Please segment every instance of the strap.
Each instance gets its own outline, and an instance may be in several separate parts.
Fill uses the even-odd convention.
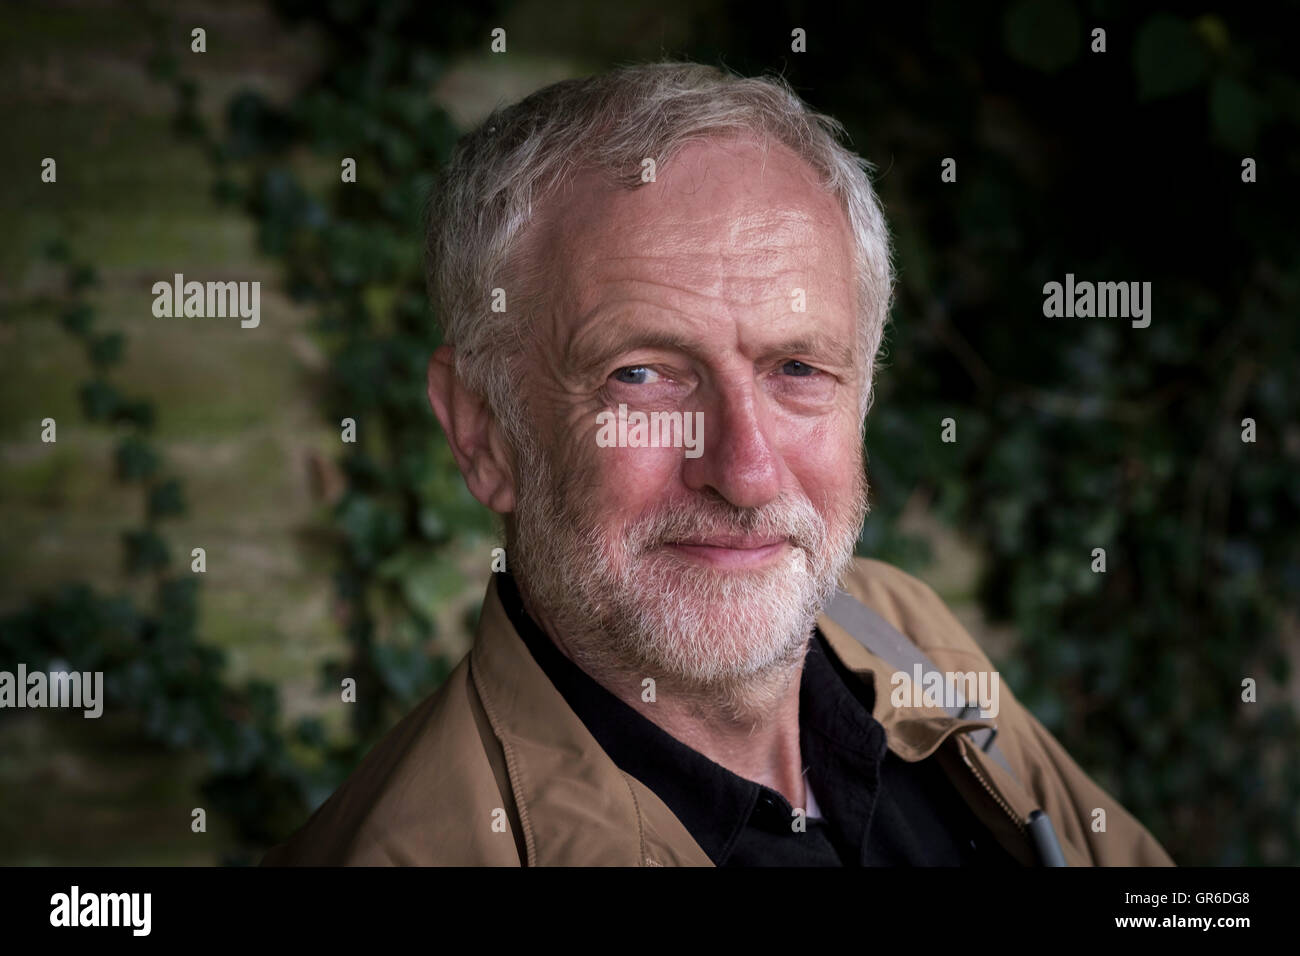
[[[855,638],[869,651],[884,660],[897,670],[912,674],[919,663],[923,671],[938,670],[919,648],[876,612],[840,587],[824,609],[824,613]],[[994,742],[997,728],[991,727],[972,731],[968,734],[972,740],[1015,779],[1016,777],[1004,755]],[[978,712],[978,705],[964,700],[958,687],[953,686],[957,699],[957,706],[941,708],[956,719],[965,719]]]

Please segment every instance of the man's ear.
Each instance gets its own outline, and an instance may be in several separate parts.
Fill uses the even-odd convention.
[[[428,397],[433,410],[447,436],[449,445],[469,490],[477,500],[501,515],[512,512],[516,503],[512,460],[495,417],[486,401],[466,387],[456,373],[454,348],[444,344],[434,352],[428,367]]]

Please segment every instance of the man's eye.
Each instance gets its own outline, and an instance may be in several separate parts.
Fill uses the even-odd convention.
[[[621,383],[636,385],[648,383],[648,376],[655,374],[649,368],[642,366],[631,366],[618,369],[612,376]]]
[[[790,360],[784,364],[783,369],[793,376],[800,377],[806,377],[810,376],[816,372],[815,368],[797,360]]]

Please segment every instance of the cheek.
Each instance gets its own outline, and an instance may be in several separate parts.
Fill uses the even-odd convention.
[[[679,483],[683,450],[674,448],[596,447],[594,443],[588,453],[591,464],[590,481],[586,489],[590,492],[593,505],[601,516],[602,525],[613,526],[632,521],[648,511],[653,511],[659,501],[670,494],[674,486]]]
[[[786,430],[782,436],[781,448],[785,463],[798,482],[804,493],[820,510],[823,502],[840,501],[853,496],[862,464],[861,451],[856,424],[847,427],[842,421],[829,422],[825,419]]]

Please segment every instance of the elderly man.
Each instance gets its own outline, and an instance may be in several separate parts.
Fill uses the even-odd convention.
[[[392,730],[341,788],[266,863],[512,865],[1169,865],[1172,861],[1142,825],[1094,783],[999,681],[989,660],[927,585],[888,565],[853,555],[868,505],[862,438],[893,281],[887,230],[864,163],[838,144],[836,123],[812,112],[783,84],[689,64],[655,64],[552,85],[497,113],[461,142],[436,195],[430,245],[431,289],[447,338],[428,366],[428,396],[472,495],[504,518],[507,570],[492,575],[473,648],[441,688]]]

